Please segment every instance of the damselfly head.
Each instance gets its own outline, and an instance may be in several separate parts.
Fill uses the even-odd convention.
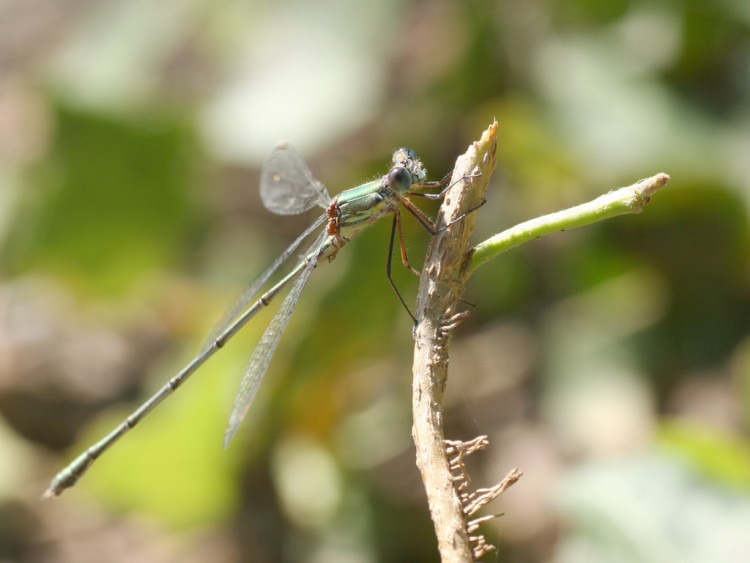
[[[419,158],[413,150],[407,147],[402,147],[395,150],[393,154],[392,160],[394,167],[403,167],[412,175],[412,183],[419,183],[426,179],[427,173]]]

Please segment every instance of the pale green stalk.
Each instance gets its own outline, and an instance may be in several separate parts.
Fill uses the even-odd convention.
[[[586,203],[524,222],[495,235],[475,246],[469,259],[468,270],[469,274],[493,258],[521,244],[554,232],[567,230],[583,226],[619,215],[640,213],[650,201],[652,195],[666,184],[670,178],[666,173],[660,173],[651,177],[643,179],[633,185],[615,190]]]

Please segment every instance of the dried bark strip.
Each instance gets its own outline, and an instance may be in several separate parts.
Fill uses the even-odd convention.
[[[415,329],[415,341],[413,395],[413,435],[416,447],[417,464],[421,472],[435,529],[442,561],[446,563],[473,562],[472,549],[462,506],[453,482],[446,451],[443,428],[442,398],[447,376],[447,342],[450,336],[450,330],[461,317],[455,314],[463,290],[470,236],[473,232],[476,214],[472,212],[432,238],[423,270],[416,310],[418,323]],[[481,203],[495,165],[496,138],[498,126],[495,121],[482,136],[457,160],[452,179],[455,184],[446,197],[438,218],[438,226],[448,224]]]

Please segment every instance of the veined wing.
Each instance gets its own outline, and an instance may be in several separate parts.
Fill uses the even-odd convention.
[[[255,280],[240,293],[226,310],[221,319],[213,328],[203,346],[204,350],[210,347],[218,336],[226,330],[239,314],[243,312],[274,273],[297,249],[303,241],[326,221],[327,215],[322,215],[310,226]]]
[[[260,191],[261,198],[266,208],[274,213],[282,215],[290,215],[299,214],[317,205],[324,208],[330,203],[331,197],[326,188],[322,183],[315,179],[308,167],[294,148],[285,143],[281,143],[274,150],[264,165],[261,176]]]
[[[296,306],[301,293],[309,277],[317,262],[317,255],[309,254],[308,260],[279,309],[269,324],[256,347],[241,381],[225,434],[224,447],[228,445],[246,414],[254,398],[266,372],[276,348],[292,314]],[[326,235],[324,231],[316,240],[311,249],[319,248]]]

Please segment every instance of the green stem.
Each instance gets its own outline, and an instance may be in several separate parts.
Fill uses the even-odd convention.
[[[539,238],[550,233],[579,227],[620,215],[641,213],[650,200],[652,195],[666,184],[670,178],[666,173],[660,173],[627,187],[615,190],[586,203],[564,210],[527,221],[497,234],[475,246],[469,260],[468,269],[470,274],[480,266],[502,253],[530,240]]]

